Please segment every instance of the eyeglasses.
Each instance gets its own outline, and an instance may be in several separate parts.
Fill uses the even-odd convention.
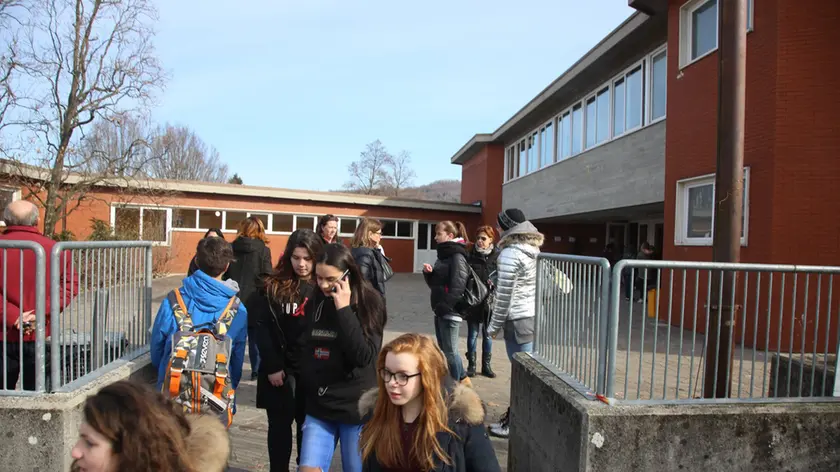
[[[490,240],[490,238],[486,236],[479,236],[477,239],[477,240],[486,241]]]
[[[414,374],[407,374],[402,372],[394,373],[391,372],[386,369],[380,369],[380,375],[385,384],[390,383],[392,379],[395,379],[398,386],[406,386],[410,378],[416,377],[422,375],[419,372]]]

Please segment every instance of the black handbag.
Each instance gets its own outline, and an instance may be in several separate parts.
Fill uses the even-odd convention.
[[[386,282],[393,277],[394,273],[392,268],[389,263],[391,259],[381,253],[378,249],[374,249],[378,254],[377,258],[378,258],[382,268],[384,279]]]

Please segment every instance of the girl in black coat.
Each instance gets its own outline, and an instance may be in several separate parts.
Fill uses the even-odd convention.
[[[256,407],[266,410],[268,421],[267,439],[271,471],[287,471],[292,449],[292,422],[297,424],[297,455],[299,464],[301,450],[302,428],[305,418],[305,398],[300,380],[302,351],[306,343],[309,320],[306,315],[306,310],[315,295],[314,268],[316,255],[323,249],[319,238],[312,230],[297,230],[290,236],[283,254],[274,272],[266,278],[264,286],[253,296],[248,314],[256,320],[257,341],[261,357],[261,368],[257,383]]]
[[[478,337],[482,337],[482,356],[481,375],[491,378],[497,377],[491,368],[492,350],[492,341],[486,330],[486,325],[489,318],[489,308],[485,303],[471,309],[467,315],[468,331],[466,356],[468,361],[467,374],[470,378],[476,375],[476,365],[477,343]],[[481,281],[491,287],[491,275],[496,269],[496,263],[499,252],[494,245],[495,232],[491,226],[483,226],[478,229],[475,242],[468,255],[468,261],[471,267]]]
[[[224,236],[220,229],[215,228],[211,228],[204,235],[203,239],[210,237],[218,237],[224,240]],[[195,257],[191,259],[188,269],[187,276],[191,276],[195,271],[199,270],[196,261]]]
[[[249,299],[262,284],[263,278],[271,272],[272,267],[270,250],[267,246],[268,239],[265,233],[265,228],[261,220],[253,216],[241,221],[237,237],[232,244],[235,259],[230,265],[224,277],[225,280],[231,279],[236,281],[239,286],[239,298],[244,301],[246,307],[250,313]],[[251,366],[251,380],[257,380],[260,364],[260,357],[255,335],[256,317],[250,316],[247,323],[248,329],[248,350]]]
[[[466,230],[462,222],[443,221],[437,224],[435,236],[438,258],[434,266],[424,263],[424,274],[426,282],[430,289],[430,300],[432,309],[435,315],[435,332],[439,346],[446,357],[450,373],[455,381],[469,381],[457,350],[460,324],[463,320],[460,307],[469,277],[466,246],[468,242]]]
[[[360,445],[363,459],[363,470],[367,472],[380,472],[388,470],[446,472],[499,472],[500,466],[484,427],[484,411],[480,398],[470,387],[455,384],[447,375],[446,361],[432,341],[427,337],[411,333],[402,335],[386,345],[378,356],[377,367],[379,375],[377,388],[370,390],[359,401],[359,411],[368,419],[361,433]]]
[[[364,278],[384,296],[386,279],[384,266],[390,262],[382,252],[380,243],[382,235],[382,225],[379,220],[364,218],[357,227],[351,245],[351,252]]]

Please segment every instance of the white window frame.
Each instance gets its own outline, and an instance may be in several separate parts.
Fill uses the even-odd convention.
[[[692,0],[687,2],[680,8],[679,17],[679,52],[680,70],[710,55],[718,50],[719,42],[720,9],[721,5],[719,0]],[[693,27],[692,16],[695,11],[713,1],[718,1],[717,8],[716,24],[718,25],[715,34],[715,46],[707,52],[695,58],[691,59],[691,43],[693,36]],[[754,0],[747,0],[747,33],[752,32],[754,28],[754,21],[755,7]]]
[[[7,192],[12,192],[12,202],[18,201],[22,199],[22,193],[19,188],[11,187],[0,186],[0,191]],[[6,227],[6,224],[4,220],[0,219],[0,228]]]
[[[417,236],[417,224],[418,220],[412,220],[400,218],[386,217],[371,217],[378,220],[383,223],[383,230],[384,228],[384,221],[394,221],[396,225],[395,229],[397,230],[396,234],[398,234],[398,229],[399,222],[410,223],[412,226],[412,237],[391,236],[387,236],[383,232],[382,239],[405,240],[415,240]]]
[[[110,206],[110,226],[113,232],[116,230],[116,208],[135,208],[140,210],[138,226],[138,241],[145,241],[142,239],[143,231],[143,214],[145,210],[165,211],[166,217],[166,241],[150,241],[153,246],[171,246],[172,242],[172,234],[173,230],[172,223],[172,212],[173,208],[169,207],[165,207],[158,205],[150,205],[123,203],[112,203]]]
[[[646,125],[652,125],[667,118],[667,106],[668,60],[667,47],[664,46],[647,55],[647,80],[645,96],[647,98],[645,118],[646,116]],[[666,107],[665,112],[661,117],[653,118],[652,114],[653,110],[653,59],[664,53],[666,73],[665,71],[666,81]]]
[[[688,178],[677,181],[676,186],[675,229],[675,237],[674,242],[676,246],[712,246],[714,236],[698,238],[687,237],[688,195],[690,189],[711,184],[715,193],[715,173],[701,176]],[[750,167],[744,167],[743,210],[743,234],[741,238],[741,246],[745,247],[748,245],[750,201]],[[713,236],[716,217],[716,206],[713,200],[712,209],[712,226],[711,231]]]
[[[341,233],[341,223],[343,219],[351,220],[355,220],[357,229],[363,217],[356,217],[346,216],[344,217],[338,217],[339,221],[338,222],[338,232],[339,236],[350,237],[354,236],[355,231],[350,233]]]

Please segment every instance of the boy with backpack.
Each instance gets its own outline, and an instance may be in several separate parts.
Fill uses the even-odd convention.
[[[241,380],[246,341],[247,311],[237,296],[239,288],[235,281],[221,279],[234,257],[231,245],[221,238],[207,238],[199,241],[195,259],[199,270],[183,280],[182,287],[170,292],[159,308],[152,331],[151,360],[157,371],[157,388],[184,407],[185,411],[198,414],[209,413],[218,415],[228,427],[235,411],[233,394]]]

